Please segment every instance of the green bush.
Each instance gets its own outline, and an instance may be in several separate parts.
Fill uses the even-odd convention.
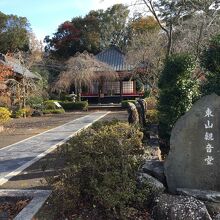
[[[192,104],[199,95],[199,85],[198,80],[193,79],[193,72],[195,68],[195,61],[190,55],[186,54],[177,54],[169,57],[166,62],[163,70],[160,77],[158,86],[160,90],[159,93],[159,101],[158,105],[159,117],[159,130],[160,146],[163,154],[168,153],[170,144],[169,142],[172,129],[178,118],[191,108]]]
[[[80,110],[87,111],[88,109],[88,102],[86,101],[82,101],[78,102],[60,102],[60,104],[64,109],[65,110]]]
[[[113,126],[119,123],[120,121],[117,119],[112,119],[114,120],[111,120],[107,121],[109,120],[105,121],[98,121],[92,124],[91,128],[96,131],[100,131],[98,130],[102,129],[103,126]]]
[[[32,96],[28,97],[26,104],[33,108],[40,106],[43,104],[43,98],[40,96]]]
[[[135,105],[136,101],[137,100],[125,100],[121,101],[121,107],[124,108],[128,108],[128,102],[134,103]]]
[[[151,195],[151,191],[149,187],[138,187],[137,182],[137,170],[143,160],[144,150],[141,142],[143,134],[137,128],[126,123],[115,122],[111,123],[99,123],[90,128],[83,131],[79,134],[71,139],[67,144],[62,147],[65,160],[68,165],[62,173],[52,181],[54,189],[54,201],[60,214],[68,213],[74,210],[79,210],[81,206],[85,207],[87,206],[94,209],[102,210],[102,213],[110,213],[112,216],[106,219],[125,219],[128,212],[129,207],[134,207],[141,206],[146,198]]]
[[[58,107],[54,102],[59,102],[55,100],[46,100],[48,101],[44,101],[44,105],[43,112],[45,114],[60,114],[65,112],[65,111],[62,107]]]
[[[145,88],[143,96],[144,100],[145,99],[149,97],[151,92],[150,89]]]
[[[202,88],[202,91],[204,95],[210,94],[214,92],[219,95],[220,95],[220,34],[218,34],[211,39],[208,48],[205,49],[201,57],[201,64],[203,68],[209,72],[206,73],[206,77],[207,81],[204,84]]]
[[[44,101],[43,104],[45,110],[53,110],[58,109],[58,108],[54,102],[59,102],[56,100],[46,100],[48,101]]]
[[[19,109],[13,113],[13,117],[18,118],[24,117],[25,115],[25,109]]]
[[[4,124],[5,123],[10,120],[11,113],[8,109],[4,107],[0,107],[0,125]]]

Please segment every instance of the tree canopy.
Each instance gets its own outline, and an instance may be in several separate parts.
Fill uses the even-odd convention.
[[[167,52],[167,57],[172,53],[180,52],[185,52],[190,50],[197,55],[201,52],[201,49],[203,45],[203,40],[209,38],[209,36],[213,34],[219,27],[219,19],[220,15],[219,10],[220,2],[217,0],[179,0],[175,1],[171,0],[140,0],[140,2],[145,4],[146,10],[152,14],[157,21],[161,29],[165,34],[167,38],[167,44],[166,42]]]
[[[158,106],[159,114],[159,127],[160,147],[164,154],[168,153],[169,147],[169,142],[172,128],[180,116],[190,109],[192,105],[195,100],[199,95],[199,89],[198,80],[194,79],[195,63],[195,59],[191,55],[187,54],[173,54],[166,60],[164,68],[160,77],[159,82],[160,93]]]
[[[85,17],[75,17],[70,21],[65,22],[59,26],[56,33],[54,33],[52,37],[46,36],[45,39],[45,43],[47,44],[45,49],[53,55],[60,58],[67,58],[73,55],[77,52],[82,52],[86,50],[91,53],[96,54],[111,44],[113,44],[121,48],[123,48],[126,43],[127,35],[127,21],[129,12],[128,7],[121,4],[117,4],[105,10],[90,11]]]
[[[26,17],[20,17],[16,15],[7,15],[1,12],[0,13],[0,51],[3,53],[11,52],[15,52],[17,50],[27,51],[29,48],[29,34],[31,31],[30,25]]]

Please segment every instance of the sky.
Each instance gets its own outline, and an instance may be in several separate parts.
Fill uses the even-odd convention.
[[[132,0],[9,0],[0,0],[0,11],[6,14],[12,14],[24,17],[26,17],[31,25],[31,27],[36,36],[39,40],[43,40],[46,35],[51,35],[56,32],[59,25],[65,21],[70,20],[74,17],[81,16],[85,16],[90,10],[105,9],[113,5],[114,4],[121,3],[125,4],[130,5]]]

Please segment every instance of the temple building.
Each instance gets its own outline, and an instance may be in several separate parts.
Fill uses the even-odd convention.
[[[96,55],[95,58],[100,61],[107,64],[116,72],[117,76],[116,78],[111,78],[104,75],[109,73],[103,71],[100,77],[104,79],[92,82],[90,86],[83,90],[82,95],[81,93],[82,98],[86,99],[90,102],[110,103],[111,102],[118,103],[122,100],[129,99],[133,99],[142,95],[142,94],[137,91],[136,86],[136,82],[133,78],[132,66],[125,62],[125,55],[120,49],[115,46],[111,46],[103,51]],[[96,74],[100,73],[100,69]]]

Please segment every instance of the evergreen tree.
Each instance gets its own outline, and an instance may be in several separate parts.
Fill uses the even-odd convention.
[[[195,68],[195,62],[191,55],[187,54],[176,54],[172,55],[167,59],[159,81],[159,90],[160,88],[158,111],[159,109],[159,130],[160,146],[163,154],[167,154],[169,150],[170,143],[169,142],[172,129],[178,118],[191,108],[194,101],[199,95],[199,85],[197,80],[193,79],[193,71]]]
[[[23,17],[19,17],[15,15],[6,15],[1,12],[0,13],[0,51],[1,53],[14,52],[17,50],[28,51],[29,49],[29,34],[31,31],[30,25],[28,22],[27,18]]]
[[[220,34],[218,34],[211,39],[209,45],[204,51],[201,58],[201,64],[204,69],[207,70],[206,77],[206,81],[202,88],[202,91],[204,95],[213,93],[213,92],[219,95],[220,95]]]

